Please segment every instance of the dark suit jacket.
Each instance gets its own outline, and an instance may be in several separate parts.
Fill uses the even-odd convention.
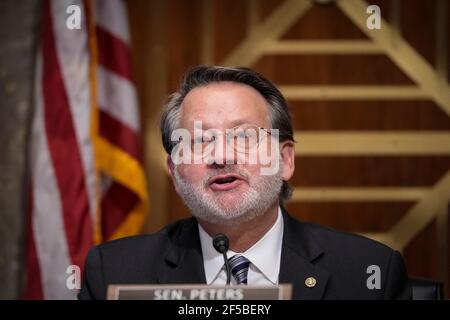
[[[363,237],[340,232],[309,223],[299,222],[283,211],[284,229],[279,279],[279,283],[293,283],[293,299],[411,299],[411,289],[407,282],[407,275],[401,255],[387,246]],[[86,261],[83,285],[78,297],[82,299],[105,299],[108,284],[161,284],[206,283],[201,247],[199,238],[197,222],[193,217],[173,223],[155,234],[131,237],[113,241],[91,248]],[[371,265],[378,265],[381,271],[381,288],[369,290],[366,285],[368,276],[367,267]],[[316,285],[309,289],[304,282],[309,277],[314,277],[317,281]]]

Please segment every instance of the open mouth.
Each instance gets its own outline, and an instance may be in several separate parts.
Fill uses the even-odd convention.
[[[220,178],[214,181],[214,183],[221,184],[231,183],[232,182],[236,180],[238,178],[232,177],[229,177],[225,178]]]
[[[243,181],[239,176],[231,174],[226,174],[228,175],[222,175],[216,176],[211,179],[209,184],[212,190],[223,191],[230,190],[236,187]]]

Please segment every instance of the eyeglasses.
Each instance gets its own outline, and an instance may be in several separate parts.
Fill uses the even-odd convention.
[[[231,146],[232,150],[238,153],[244,154],[248,154],[257,149],[262,141],[269,135],[272,135],[271,131],[265,128],[250,124],[243,124],[230,129],[226,129],[225,133],[212,129],[201,131],[193,137],[195,138],[188,141],[179,141],[179,143],[188,143],[192,153],[195,154],[204,156],[211,153],[215,147],[221,136],[224,136],[227,145]]]

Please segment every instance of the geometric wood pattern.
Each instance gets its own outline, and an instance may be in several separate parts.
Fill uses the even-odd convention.
[[[289,211],[300,218],[314,221],[348,231],[361,233],[386,243],[404,253],[409,268],[415,275],[448,279],[448,205],[450,197],[450,92],[448,83],[450,27],[450,7],[446,0],[373,0],[369,3],[381,6],[382,30],[366,29],[366,2],[358,0],[341,0],[329,5],[319,5],[307,0],[258,0],[236,1],[220,0],[162,1],[129,0],[134,46],[137,50],[136,70],[140,97],[143,105],[146,146],[146,159],[153,212],[150,216],[153,231],[165,224],[189,214],[166,177],[165,181],[156,170],[163,170],[165,154],[158,155],[158,128],[154,126],[164,97],[176,88],[181,76],[188,67],[199,63],[251,66],[273,80],[285,95],[290,106],[296,131],[296,172],[291,182],[295,189],[293,201],[287,204]]]

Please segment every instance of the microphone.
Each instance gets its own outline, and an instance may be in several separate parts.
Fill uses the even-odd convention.
[[[223,255],[226,271],[227,277],[226,284],[229,285],[231,280],[231,272],[230,267],[227,256],[227,252],[229,247],[229,240],[227,236],[223,234],[217,234],[213,239],[213,245],[216,250],[217,251]]]

